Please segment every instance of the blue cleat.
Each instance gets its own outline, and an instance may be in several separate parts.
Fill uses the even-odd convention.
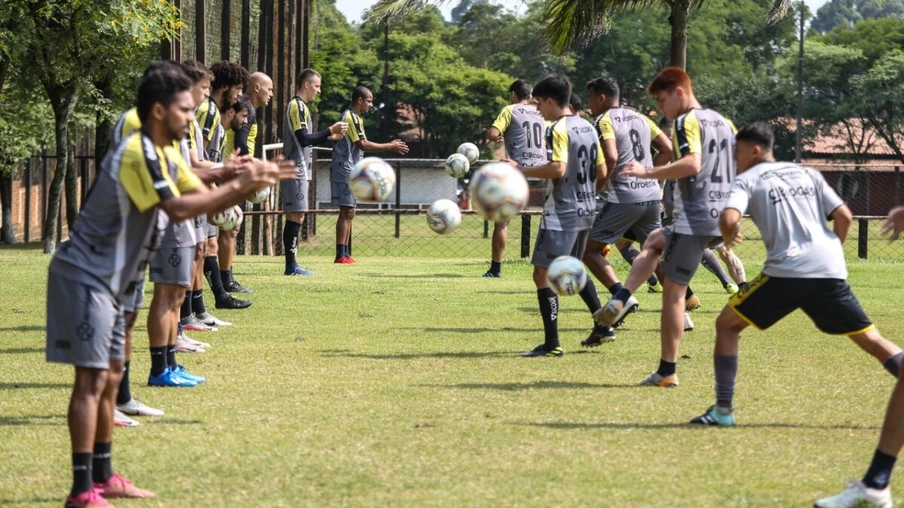
[[[193,382],[197,385],[206,382],[206,378],[199,376],[194,375],[189,373],[182,365],[178,365],[175,367],[170,367],[170,370],[176,375],[186,380]]]
[[[148,381],[148,386],[165,387],[195,387],[198,383],[190,380],[181,376],[170,369],[166,369],[160,374],[156,376],[149,376]]]
[[[291,268],[287,268],[284,273],[284,275],[289,276],[310,276],[314,275],[314,272],[297,266]]]
[[[694,424],[716,426],[732,426],[735,424],[735,420],[732,410],[718,407],[716,406],[711,406],[705,413],[697,417],[693,418],[689,423]]]

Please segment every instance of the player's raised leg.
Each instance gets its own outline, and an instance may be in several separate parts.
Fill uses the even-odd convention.
[[[717,259],[712,249],[706,249],[703,254],[702,263],[705,268],[714,275],[716,276],[726,293],[733,294],[737,292],[737,285],[733,283]]]

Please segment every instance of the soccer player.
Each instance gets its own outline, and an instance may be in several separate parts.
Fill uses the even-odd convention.
[[[740,333],[751,325],[760,330],[767,329],[797,309],[801,309],[823,333],[847,336],[862,349],[876,358],[893,376],[898,377],[904,352],[882,336],[867,316],[846,282],[847,272],[842,243],[846,237],[852,220],[852,213],[819,172],[793,163],[776,162],[773,153],[774,136],[771,127],[761,122],[743,127],[737,134],[735,152],[738,176],[732,184],[728,200],[718,222],[726,246],[736,245],[742,239],[739,227],[742,213],[749,212],[767,247],[767,257],[761,275],[729,300],[716,322],[716,342],[714,354],[716,405],[690,422],[696,424],[729,426],[735,423],[732,406],[737,372]],[[891,506],[888,478],[900,445],[888,447],[889,441],[881,442],[870,470],[862,481],[841,495],[816,502],[817,507],[832,507],[875,506]],[[898,417],[893,426],[901,428],[904,404],[898,404]],[[826,219],[834,220],[833,229],[828,228]]]
[[[509,88],[511,104],[505,107],[499,114],[487,133],[487,141],[490,146],[497,146],[500,142],[504,142],[507,159],[512,160],[525,167],[533,167],[546,162],[545,131],[545,121],[536,106],[531,104],[532,88],[530,82],[520,79],[511,84]],[[491,265],[484,277],[493,278],[501,276],[501,265],[507,241],[508,222],[494,223],[493,233]]]
[[[247,91],[245,95],[250,101],[253,107],[249,113],[247,121],[237,130],[226,130],[224,158],[227,158],[233,154],[254,156],[255,144],[258,131],[258,123],[256,109],[264,107],[269,103],[272,97],[273,85],[271,78],[262,72],[254,72],[248,79]],[[243,286],[234,279],[232,265],[235,254],[235,245],[238,229],[226,232],[220,232],[219,236],[218,255],[222,280],[226,291],[232,293],[253,293],[251,289]]]
[[[675,220],[672,229],[658,229],[649,236],[640,255],[635,261],[624,285],[595,317],[600,324],[608,325],[614,322],[633,294],[653,272],[662,257],[663,308],[661,318],[661,356],[659,368],[639,383],[646,386],[674,387],[678,385],[677,369],[678,349],[685,327],[685,297],[689,283],[701,262],[704,249],[720,243],[718,216],[724,206],[735,168],[730,151],[733,145],[735,128],[731,122],[713,110],[703,109],[695,98],[690,77],[680,68],[668,67],[654,78],[648,89],[665,116],[676,121],[673,142],[678,158],[675,162],[649,170],[636,162],[629,162],[621,173],[625,177],[659,180],[676,179]]]
[[[281,171],[275,165],[248,165],[236,180],[210,193],[184,163],[172,144],[185,136],[194,109],[190,92],[191,82],[176,64],[154,68],[143,76],[138,87],[138,114],[143,128],[120,143],[113,154],[105,158],[68,240],[62,244],[49,265],[47,300],[47,361],[74,365],[75,379],[68,415],[72,452],[73,484],[65,505],[72,508],[109,507],[106,499],[119,497],[146,498],[155,496],[114,473],[111,462],[114,403],[124,361],[124,323],[123,306],[134,294],[137,274],[146,263],[157,232],[158,209],[178,223],[202,213],[215,212],[243,198],[250,191],[277,183]]]
[[[356,262],[351,256],[348,243],[350,238],[351,224],[355,215],[356,199],[352,194],[348,182],[350,174],[356,163],[362,159],[365,152],[391,152],[402,155],[408,152],[408,145],[399,139],[386,143],[377,143],[367,140],[361,116],[373,108],[373,93],[365,86],[358,86],[353,91],[350,106],[341,114],[340,121],[347,124],[347,130],[342,138],[335,143],[332,155],[330,171],[332,198],[332,205],[338,206],[340,211],[336,227],[336,264],[352,264]]]
[[[604,188],[605,202],[596,215],[583,258],[584,263],[594,275],[613,295],[622,289],[622,284],[602,252],[630,232],[641,245],[652,232],[660,228],[661,189],[657,181],[622,176],[622,169],[630,162],[636,162],[649,169],[655,164],[661,166],[668,163],[672,156],[672,145],[668,138],[651,119],[631,108],[620,106],[620,90],[615,79],[601,77],[586,83],[591,113],[597,118],[596,127],[607,168],[606,180],[597,182],[597,187]],[[631,295],[613,322],[614,327],[620,326],[627,315],[639,307],[637,300]],[[616,338],[611,331],[607,336],[592,335],[581,344],[592,348]],[[650,148],[652,144],[658,152],[654,160]]]
[[[532,91],[543,118],[552,123],[547,130],[548,163],[536,166],[523,166],[514,161],[507,161],[527,177],[549,179],[549,189],[532,259],[533,273],[545,334],[545,342],[531,351],[520,353],[525,357],[562,357],[564,353],[559,340],[558,327],[558,297],[549,287],[547,278],[548,266],[559,256],[570,255],[581,259],[593,220],[596,182],[606,177],[606,166],[593,125],[578,116],[570,114],[569,103],[571,84],[566,77],[553,75],[539,82]],[[580,294],[591,313],[599,310],[601,306],[593,281],[589,280]],[[601,325],[595,325],[592,334],[608,333]]]
[[[308,104],[321,92],[322,77],[318,72],[312,69],[304,69],[299,75],[296,82],[296,93],[287,106],[284,136],[284,157],[295,162],[298,172],[297,176],[294,180],[285,182],[281,185],[281,196],[286,217],[283,235],[285,259],[285,276],[308,276],[314,273],[306,269],[299,267],[296,260],[298,237],[308,207],[309,185],[313,175],[312,146],[327,141],[339,141],[349,126],[343,122],[336,122],[329,128],[315,133],[309,132],[313,126]]]

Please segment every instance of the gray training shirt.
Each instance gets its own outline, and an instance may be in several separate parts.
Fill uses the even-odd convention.
[[[494,122],[493,127],[503,134],[507,157],[525,167],[532,167],[546,164],[545,121],[536,106],[528,104],[515,104],[504,107]]]
[[[597,119],[596,124],[601,144],[608,140],[615,140],[618,156],[616,166],[604,190],[606,201],[613,203],[637,203],[661,200],[661,190],[657,180],[620,176],[622,169],[629,163],[635,161],[648,169],[653,167],[653,157],[650,149],[652,140],[663,133],[656,123],[644,115],[630,108],[616,107],[609,110]]]

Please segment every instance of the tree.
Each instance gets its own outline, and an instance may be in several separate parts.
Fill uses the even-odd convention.
[[[895,18],[882,18],[857,22],[853,27],[839,26],[823,36],[816,36],[811,39],[827,44],[852,48],[860,50],[871,64],[891,50],[904,48],[904,20]]]
[[[811,28],[821,33],[826,33],[838,27],[845,28],[850,28],[860,21],[868,19],[874,19],[888,17],[895,17],[900,18],[904,17],[904,0],[832,0],[825,4],[817,11],[816,16],[812,23]]]
[[[859,92],[859,107],[869,123],[877,132],[902,162],[904,162],[904,51],[898,50],[893,50],[879,59],[863,77]]]

